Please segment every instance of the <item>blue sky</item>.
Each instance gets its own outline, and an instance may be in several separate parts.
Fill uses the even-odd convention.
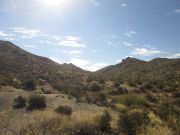
[[[123,59],[129,56],[138,58],[144,60],[150,60],[157,57],[180,58],[180,0],[99,0],[0,0],[0,40],[7,40],[12,42],[24,49],[38,55],[47,57],[59,63],[72,63],[86,70],[94,71],[99,69],[108,65],[119,63]]]

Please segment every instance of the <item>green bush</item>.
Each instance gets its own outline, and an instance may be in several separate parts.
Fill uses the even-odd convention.
[[[18,96],[15,100],[14,98],[14,103],[13,107],[14,109],[18,109],[22,108],[26,106],[26,99],[24,97],[20,96]]]
[[[44,96],[34,95],[35,96],[30,96],[28,101],[28,105],[27,110],[32,111],[30,110],[38,109],[42,109],[46,107],[47,105],[46,100]]]
[[[100,119],[100,123],[99,126],[100,124],[100,129],[102,132],[109,133],[111,130],[110,121],[111,123],[111,114],[110,116],[109,112],[105,111],[103,115],[102,115]]]
[[[55,112],[63,114],[69,116],[71,116],[72,112],[72,108],[69,106],[60,106],[56,108],[55,111]]]
[[[26,90],[30,90],[31,91],[35,90],[36,86],[36,84],[34,80],[30,79],[23,82],[23,88]]]
[[[119,116],[118,126],[119,130],[123,132],[127,135],[136,135],[140,130],[148,125],[150,120],[149,121],[148,115],[149,114],[145,111],[141,109],[132,109]]]

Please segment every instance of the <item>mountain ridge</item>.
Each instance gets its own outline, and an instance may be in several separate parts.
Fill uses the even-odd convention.
[[[117,82],[118,81],[128,83],[134,82],[135,83],[145,82],[146,83],[153,83],[162,82],[168,87],[174,84],[174,87],[178,88],[180,80],[180,58],[174,59],[160,58],[156,58],[149,61],[145,61],[134,58],[129,57],[123,60],[119,63],[115,65],[108,66],[97,71],[93,72],[86,71],[76,66],[71,63],[69,64],[65,63],[63,64],[59,64],[45,57],[38,56],[30,53],[16,46],[10,42],[4,41],[0,41],[0,78],[1,78],[0,82],[13,82],[14,79],[20,80],[22,82],[25,80],[32,78],[36,80],[41,79],[45,80],[52,85],[58,85],[59,86],[71,84],[74,85],[78,84],[81,85],[87,84],[89,78],[96,78],[96,80],[103,78],[112,80]]]
[[[79,79],[90,72],[85,71],[80,68],[79,68],[72,64],[65,64],[65,65],[57,63],[48,58],[32,54],[25,50],[24,50],[10,42],[4,41],[0,41],[0,64],[1,62],[0,69],[0,74],[1,82],[8,82],[10,79],[11,81],[15,79],[22,81],[28,79],[37,79],[35,80],[41,79],[45,80],[50,83],[54,84],[58,82],[62,82],[65,78],[65,80],[73,81],[72,80],[73,77],[80,76]]]

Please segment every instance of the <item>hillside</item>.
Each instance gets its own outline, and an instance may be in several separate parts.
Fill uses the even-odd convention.
[[[15,83],[21,83],[25,80],[30,79],[32,79],[36,81],[41,80],[43,80],[52,85],[54,85],[61,82],[68,82],[66,83],[77,81],[75,82],[81,81],[83,77],[90,73],[79,68],[72,64],[58,64],[47,58],[35,55],[28,52],[7,41],[0,41],[0,83],[3,84],[7,85],[11,85]]]
[[[157,58],[150,61],[144,61],[134,58],[126,58],[119,64],[106,67],[98,71],[92,73],[84,70],[72,64],[59,64],[47,58],[35,55],[28,52],[7,41],[0,41],[0,116],[0,132],[8,135],[17,134],[35,134],[35,132],[40,135],[56,135],[60,134],[75,135],[99,135],[106,134],[108,135],[123,134],[145,135],[153,132],[165,135],[179,135],[180,115],[180,59],[175,59]],[[138,124],[133,122],[138,120]]]
[[[122,62],[116,65],[111,66],[101,69],[95,73],[102,77],[106,78],[108,77],[115,81],[120,83],[125,82],[123,83],[128,83],[134,87],[134,86],[141,85],[149,85],[149,89],[153,87],[156,89],[164,89],[168,90],[173,89],[179,89],[180,87],[180,59],[157,58],[150,61],[144,61],[134,58],[127,58],[123,60],[122,61]]]

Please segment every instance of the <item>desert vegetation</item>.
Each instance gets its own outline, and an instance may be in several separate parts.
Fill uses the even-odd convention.
[[[5,46],[9,56],[16,59],[9,59],[3,51],[1,54],[4,60],[0,59],[1,64],[0,67],[0,133],[3,135],[87,135],[180,135],[180,88],[179,59],[157,59],[147,62],[132,58],[128,58],[122,61],[122,63],[102,69],[96,72],[87,72],[71,64],[64,64],[62,65],[55,63],[48,59],[30,54],[19,48],[14,48],[7,42]]]

